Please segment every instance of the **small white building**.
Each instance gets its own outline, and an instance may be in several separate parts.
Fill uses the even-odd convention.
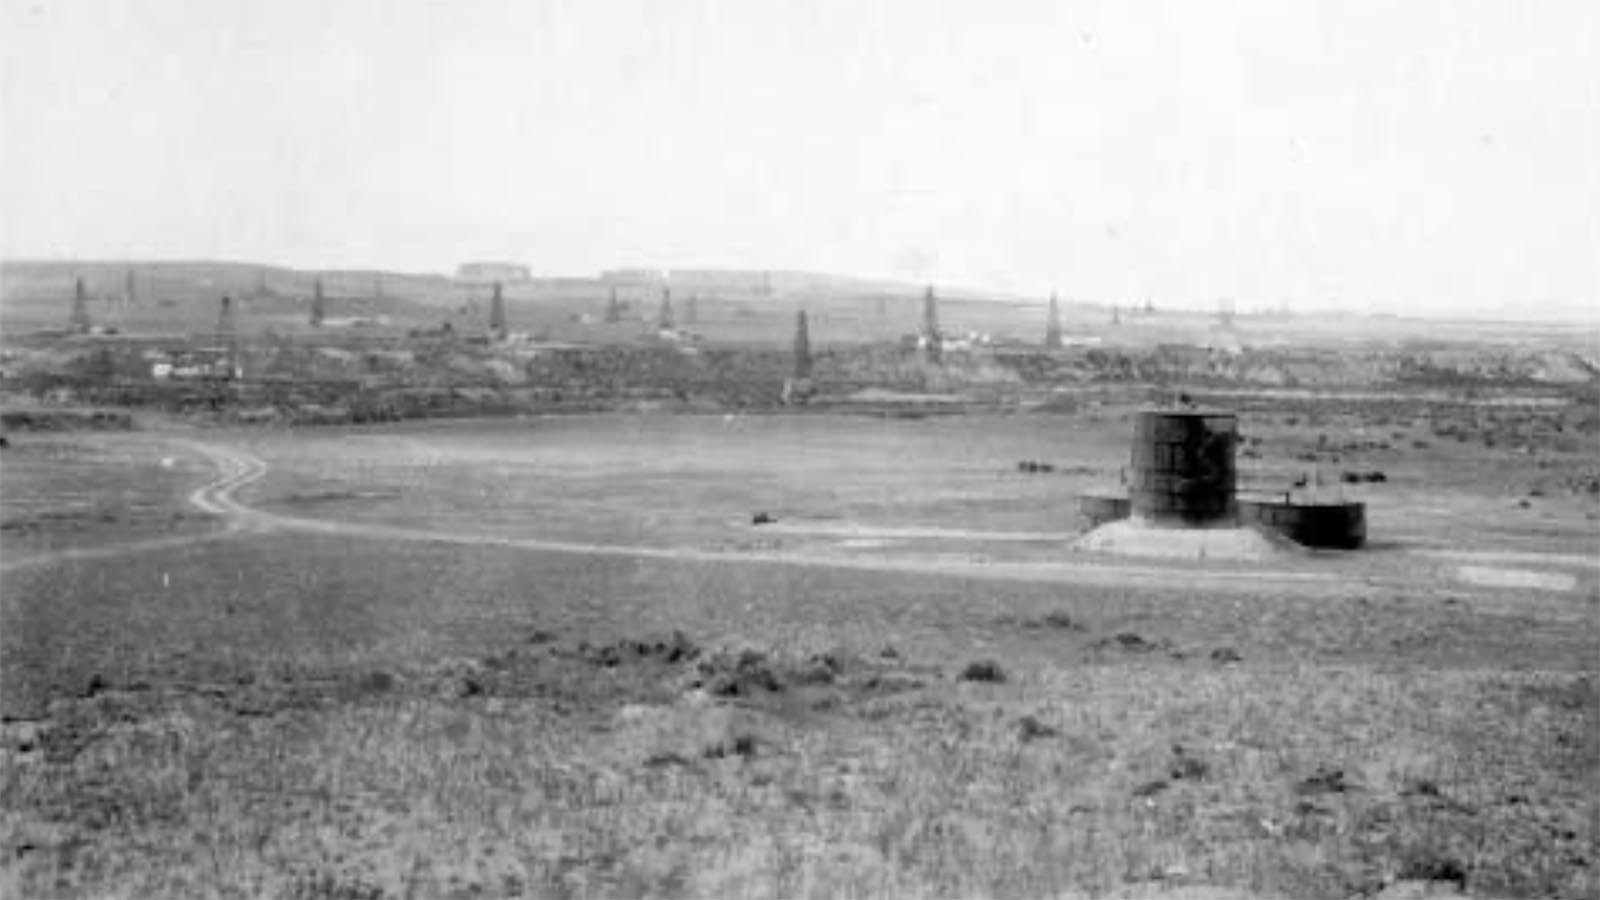
[[[516,263],[492,261],[477,261],[459,264],[455,280],[471,284],[512,283],[531,280],[531,272],[528,266]]]

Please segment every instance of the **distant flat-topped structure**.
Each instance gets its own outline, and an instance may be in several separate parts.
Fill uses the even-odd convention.
[[[459,264],[455,277],[457,281],[479,284],[486,284],[498,282],[507,283],[531,280],[531,272],[528,266],[519,263],[488,261],[477,261]]]

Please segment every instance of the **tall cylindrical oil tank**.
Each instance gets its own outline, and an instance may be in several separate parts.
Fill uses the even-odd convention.
[[[1142,411],[1136,415],[1130,482],[1131,511],[1133,518],[1152,524],[1173,527],[1231,527],[1237,525],[1235,448],[1237,433],[1237,416],[1229,412],[1194,409]]]

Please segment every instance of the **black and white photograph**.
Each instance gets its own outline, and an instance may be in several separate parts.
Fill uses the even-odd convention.
[[[448,900],[661,898],[1106,900],[1496,900],[1600,897],[1600,3],[1560,0],[0,0],[0,899]]]

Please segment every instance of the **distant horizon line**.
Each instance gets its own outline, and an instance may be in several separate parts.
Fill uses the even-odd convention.
[[[1189,303],[1151,295],[1122,303],[1073,297],[1073,292],[1050,290],[1025,292],[948,282],[919,280],[887,275],[867,275],[788,267],[735,267],[710,265],[652,266],[634,264],[609,266],[581,274],[532,273],[525,279],[505,283],[574,280],[604,281],[609,273],[661,272],[669,285],[671,272],[701,272],[812,276],[867,283],[890,284],[913,290],[949,291],[947,298],[983,302],[1048,301],[1055,295],[1065,305],[1136,309],[1148,301],[1154,301],[1158,310],[1210,315],[1218,313],[1218,299]],[[1232,315],[1317,315],[1336,314],[1423,321],[1470,321],[1482,324],[1568,325],[1589,328],[1600,327],[1600,303],[1584,304],[1581,309],[1593,311],[1587,320],[1563,303],[1555,303],[1556,311],[1550,318],[1510,318],[1504,310],[1473,309],[1445,312],[1416,311],[1400,312],[1366,310],[1344,306],[1308,306],[1286,302],[1276,306],[1261,304],[1233,308]],[[0,257],[0,267],[35,265],[71,267],[210,266],[276,270],[288,273],[310,274],[387,275],[402,278],[435,279],[458,283],[463,281],[451,272],[381,268],[304,268],[283,263],[221,258],[81,258],[36,256],[32,257]],[[481,258],[461,261],[457,266],[486,264],[529,267],[525,262]]]

